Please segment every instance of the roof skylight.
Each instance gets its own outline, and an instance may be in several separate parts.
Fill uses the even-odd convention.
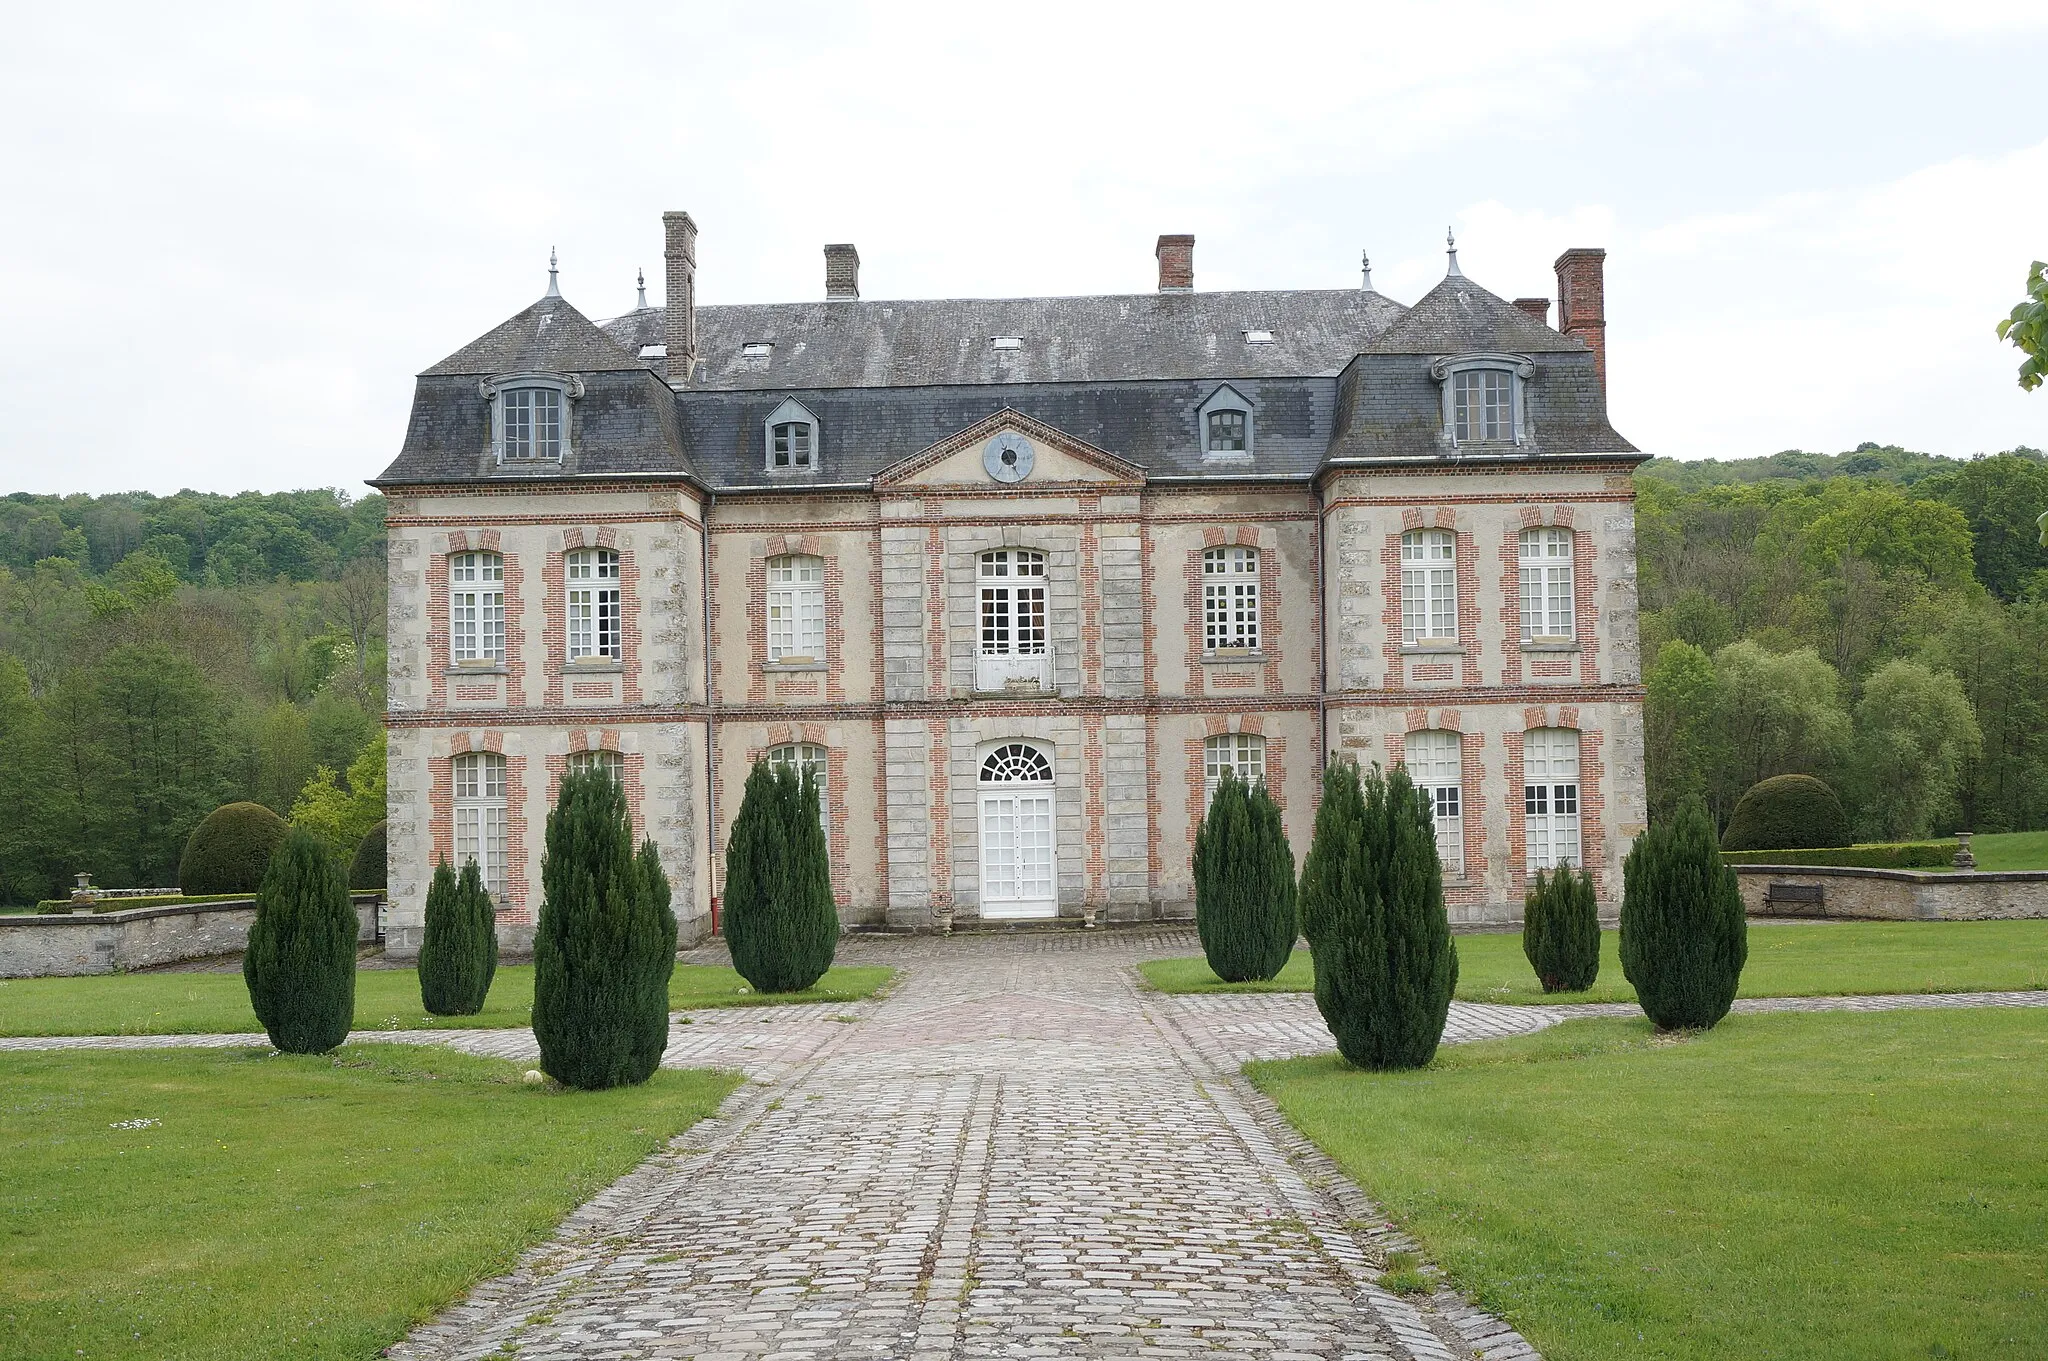
[[[773,348],[772,342],[747,342],[742,345],[740,353],[742,357],[757,358],[771,355]]]
[[[998,350],[1009,350],[1020,349],[1022,344],[1021,337],[1013,336],[998,336],[990,338],[992,347]]]
[[[1244,332],[1244,337],[1247,344],[1261,345],[1274,343],[1275,338],[1271,330],[1257,329],[1251,329]]]

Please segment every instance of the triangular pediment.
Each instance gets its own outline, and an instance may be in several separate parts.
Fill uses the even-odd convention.
[[[875,487],[948,487],[975,490],[1046,485],[1101,484],[1105,486],[1141,486],[1146,479],[1142,467],[1014,409],[1005,408],[881,470],[874,478]]]

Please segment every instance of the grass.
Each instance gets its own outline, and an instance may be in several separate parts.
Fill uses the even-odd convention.
[[[1455,1284],[1520,1328],[1550,1361],[1720,1361],[1723,1357],[1877,1361],[2048,1355],[2048,1036],[2048,1010],[1986,1010],[1734,1017],[1704,1035],[1658,1038],[1643,1021],[1585,1020],[1519,1039],[1445,1048],[1432,1069],[1406,1074],[1362,1074],[1332,1057],[1252,1066],[1251,1078],[1426,1248]]]
[[[519,1066],[423,1047],[371,1045],[310,1059],[244,1051],[0,1054],[0,1343],[6,1358],[130,1358],[371,1357],[477,1280],[501,1272],[574,1207],[715,1108],[738,1078],[704,1071],[661,1071],[644,1086],[586,1094],[522,1086]]]
[[[1748,933],[1749,955],[1739,993],[1746,997],[2024,990],[2048,989],[2048,920],[1970,922],[1870,922],[1753,924]],[[1466,934],[1454,937],[1461,964],[1456,995],[1462,1000],[1509,1003],[1635,1001],[1635,993],[1623,976],[1618,955],[1618,932],[1603,931],[1599,981],[1587,992],[1544,994],[1523,953],[1519,933]],[[1218,980],[1201,957],[1148,961],[1139,967],[1152,986],[1163,992],[1307,991],[1314,986],[1309,952],[1297,949],[1278,977],[1266,983],[1226,984]]]
[[[1972,837],[1972,849],[1980,871],[2048,870],[2048,830],[2041,831],[1995,834]]]
[[[261,1033],[240,974],[179,972],[0,981],[0,1036],[103,1034]],[[357,975],[356,1029],[515,1028],[529,1025],[533,991],[532,965],[500,966],[482,1012],[470,1017],[432,1017],[422,1011],[416,969],[360,970]],[[894,970],[876,966],[832,968],[813,989],[791,994],[763,994],[755,992],[729,967],[678,964],[671,981],[670,1002],[674,1010],[807,1002],[845,1002],[873,995],[892,978]]]

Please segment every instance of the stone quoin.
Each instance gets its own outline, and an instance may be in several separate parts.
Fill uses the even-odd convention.
[[[1200,292],[1190,235],[1158,238],[1159,292],[1126,296],[891,301],[862,296],[854,247],[827,245],[826,297],[809,303],[697,306],[697,224],[666,213],[667,303],[592,322],[556,290],[421,374],[401,454],[374,483],[387,496],[390,576],[389,941],[395,954],[418,951],[427,881],[437,860],[480,860],[508,949],[531,943],[546,817],[564,773],[595,763],[622,779],[637,832],[660,846],[684,942],[710,934],[726,838],[750,764],[763,756],[817,770],[839,911],[847,924],[913,928],[1052,917],[1129,922],[1189,916],[1193,832],[1222,768],[1267,782],[1302,857],[1327,759],[1408,764],[1436,817],[1454,922],[1512,922],[1536,868],[1584,863],[1610,912],[1620,897],[1620,858],[1645,819],[1631,471],[1643,458],[1606,419],[1604,251],[1571,249],[1559,256],[1559,331],[1533,299],[1503,301],[1457,268],[1411,307],[1363,289]]]

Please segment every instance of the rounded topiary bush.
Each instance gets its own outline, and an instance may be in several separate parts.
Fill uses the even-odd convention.
[[[1598,976],[1600,957],[1600,935],[1594,886],[1589,875],[1582,870],[1575,876],[1568,865],[1546,871],[1540,870],[1525,897],[1524,951],[1545,993],[1583,991],[1592,987]]]
[[[199,823],[188,839],[179,865],[179,887],[184,894],[193,895],[252,892],[262,883],[273,856],[289,829],[286,821],[266,806],[251,802],[235,802],[218,808]]]
[[[1710,1028],[1726,1015],[1734,999],[1746,957],[1746,918],[1736,875],[1722,860],[1709,818],[1698,802],[1689,802],[1671,820],[1654,824],[1636,839],[1624,863],[1624,893],[1620,922],[1620,954],[1623,970],[1648,1017],[1661,1029]]]
[[[820,821],[816,780],[790,766],[759,761],[749,775],[727,844],[723,929],[735,969],[760,993],[798,992],[814,985],[832,965],[840,924],[831,890],[829,857]]]
[[[1840,800],[1830,786],[1813,775],[1788,774],[1761,780],[1742,795],[1721,838],[1721,849],[1733,851],[1825,848],[1851,845],[1850,827]]]
[[[256,910],[243,960],[243,972],[253,1009],[275,1048],[288,1053],[324,1053],[344,1041],[353,1019],[358,921],[340,867],[314,837],[294,828],[278,847],[256,893]]]
[[[1276,976],[1291,954],[1297,930],[1293,855],[1285,837],[1281,814],[1262,783],[1248,786],[1225,768],[1208,811],[1197,831],[1192,863],[1198,932],[1210,970],[1227,983],[1268,980]]]
[[[380,820],[368,830],[351,861],[348,878],[351,888],[361,890],[384,890],[387,886],[387,842],[386,823]]]

